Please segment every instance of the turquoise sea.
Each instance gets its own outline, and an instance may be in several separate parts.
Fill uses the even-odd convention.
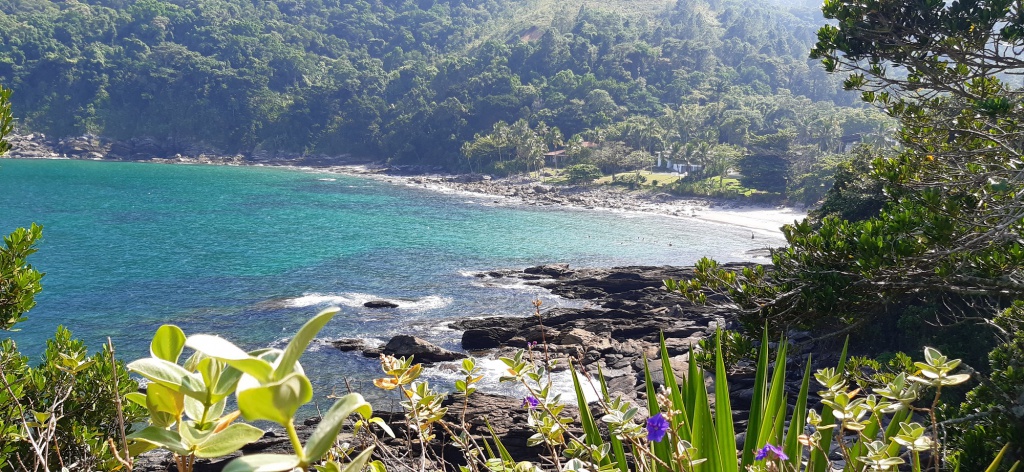
[[[432,191],[365,178],[283,168],[170,165],[59,160],[0,160],[0,233],[35,222],[44,225],[44,239],[30,263],[45,273],[44,290],[20,331],[11,334],[23,352],[34,357],[61,323],[95,349],[110,336],[123,360],[148,355],[148,340],[161,323],[176,323],[188,333],[217,333],[248,349],[285,344],[289,335],[320,309],[335,304],[344,310],[320,333],[323,338],[359,337],[382,342],[399,333],[413,334],[458,349],[458,334],[444,327],[448,319],[489,314],[525,315],[535,297],[542,297],[546,307],[571,304],[521,284],[493,284],[468,275],[472,271],[562,262],[577,266],[691,264],[704,254],[728,261],[747,260],[746,250],[782,243],[781,236],[751,241],[749,230],[688,219],[604,211],[492,205],[491,199]],[[376,361],[317,344],[302,360],[322,395],[336,387],[343,390],[345,378],[360,382],[376,373]],[[364,301],[380,298],[398,302],[398,309],[372,310],[361,307]]]

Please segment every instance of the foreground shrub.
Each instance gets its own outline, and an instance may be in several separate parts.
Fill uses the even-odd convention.
[[[130,406],[124,409],[124,422],[119,421],[118,400],[138,388],[137,382],[131,379],[122,364],[113,360],[109,345],[90,357],[84,344],[63,327],[59,327],[53,339],[49,340],[41,364],[30,368],[28,359],[19,353],[14,342],[9,339],[0,342],[0,369],[3,373],[3,384],[0,388],[0,470],[116,470],[122,466],[108,446],[108,438],[121,438],[126,430],[130,433],[131,423],[141,418],[141,409]]]
[[[333,449],[343,422],[356,412],[365,421],[372,421],[372,407],[357,393],[342,396],[326,413],[305,445],[297,435],[294,416],[300,407],[313,399],[312,385],[297,361],[318,332],[340,310],[336,308],[323,311],[303,325],[284,350],[266,348],[247,353],[223,338],[204,334],[187,336],[176,326],[166,325],[158,329],[151,343],[151,357],[133,361],[128,368],[151,381],[145,394],[130,395],[132,401],[146,407],[149,413],[149,426],[128,437],[142,444],[135,453],[156,446],[173,452],[179,472],[191,471],[196,458],[215,458],[230,454],[263,436],[263,431],[249,424],[235,422],[240,415],[249,421],[270,421],[284,428],[294,449],[292,454],[252,454],[233,460],[224,468],[225,472],[309,470]],[[318,466],[319,471],[359,471],[368,463],[373,450],[372,446],[345,461],[331,459]],[[236,395],[238,410],[224,414],[228,396]],[[179,360],[185,346],[195,352],[180,365]],[[340,454],[344,456],[353,451],[343,449]]]
[[[987,459],[1005,443],[1009,442],[1011,447],[1005,452],[1012,458],[1024,458],[1024,302],[1018,301],[994,319],[992,325],[996,327],[1000,341],[989,357],[990,373],[987,380],[971,390],[957,412],[958,421],[950,422],[949,427],[955,434],[958,451],[952,461],[964,471],[980,469]]]
[[[104,346],[100,352],[90,357],[84,343],[73,338],[67,329],[59,327],[53,339],[49,340],[40,363],[33,368],[12,339],[0,340],[0,470],[114,470],[123,466],[109,447],[111,438],[122,438],[141,414],[138,408],[126,407],[121,417],[120,398],[138,388],[136,382],[129,378],[122,364],[114,359],[112,345]],[[4,247],[0,247],[0,329],[9,330],[35,305],[34,297],[41,289],[40,281],[43,275],[27,263],[27,257],[36,251],[35,245],[41,237],[42,227],[33,224],[29,229],[19,228],[4,239]]]
[[[688,374],[677,381],[663,342],[660,353],[664,387],[656,392],[650,368],[645,367],[648,417],[644,421],[638,408],[620,398],[611,399],[601,379],[600,419],[609,432],[607,437],[583,397],[580,381],[573,372],[583,434],[575,435],[565,426],[574,420],[566,416],[557,395],[551,395],[550,362],[531,362],[532,349],[501,360],[509,367],[503,380],[523,383],[531,394],[523,402],[530,411],[530,425],[536,432],[528,443],[546,446],[555,465],[561,470],[714,471],[809,471],[842,470],[851,472],[896,470],[905,463],[917,472],[927,466],[938,472],[944,452],[935,409],[944,388],[968,381],[970,374],[956,372],[961,361],[951,360],[932,348],[925,348],[925,361],[915,363],[914,375],[900,375],[868,394],[850,384],[843,374],[846,358],[845,348],[837,368],[820,369],[814,376],[823,402],[819,409],[807,409],[810,373],[809,359],[794,406],[791,410],[786,399],[786,342],[781,342],[773,368],[769,372],[767,335],[762,338],[755,377],[755,388],[743,447],[737,449],[722,344],[721,332],[715,345],[714,402],[708,392],[703,371],[695,362],[689,363]],[[539,470],[536,465],[505,461],[503,465],[521,470]],[[833,442],[843,461],[832,461]]]

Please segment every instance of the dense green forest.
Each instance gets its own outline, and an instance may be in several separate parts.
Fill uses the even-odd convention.
[[[732,0],[599,3],[497,0],[366,1],[362,0],[98,0],[54,2],[46,0],[0,0],[0,82],[18,92],[12,97],[22,130],[65,136],[93,133],[120,139],[142,137],[203,143],[228,152],[279,151],[297,154],[353,154],[400,163],[441,165],[458,170],[492,170],[503,155],[479,146],[499,129],[518,129],[542,145],[522,154],[527,157],[571,141],[622,142],[626,153],[666,152],[684,159],[742,155],[766,142],[806,147],[801,173],[811,170],[813,157],[841,150],[841,136],[877,133],[886,123],[875,110],[850,108],[858,98],[806,57],[823,17],[816,8]],[[518,167],[529,167],[528,159],[519,159]]]

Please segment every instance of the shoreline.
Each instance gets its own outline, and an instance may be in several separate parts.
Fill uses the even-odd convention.
[[[361,159],[350,156],[251,156],[198,153],[193,156],[175,154],[171,157],[126,158],[110,157],[117,148],[103,138],[86,136],[54,142],[41,135],[13,135],[8,139],[14,146],[6,157],[20,159],[58,159],[190,165],[217,165],[288,168],[308,172],[320,172],[365,178],[438,192],[463,195],[499,205],[548,207],[619,212],[691,219],[750,230],[753,239],[758,235],[781,237],[781,226],[806,217],[806,209],[784,206],[755,204],[701,197],[683,197],[655,191],[633,191],[607,185],[555,185],[543,183],[540,179],[521,175],[499,178],[476,174],[446,174],[433,167],[421,166],[387,166],[371,159]]]
[[[492,204],[514,206],[554,207],[653,215],[696,220],[751,230],[753,234],[781,236],[781,225],[791,224],[806,217],[807,211],[796,207],[750,204],[709,198],[676,196],[663,192],[632,191],[607,185],[588,186],[582,185],[551,185],[531,177],[521,176],[494,178],[472,174],[440,174],[406,175],[389,173],[386,167],[371,167],[367,165],[342,165],[325,167],[284,165],[299,170],[368,178],[380,181],[438,192],[488,200]]]

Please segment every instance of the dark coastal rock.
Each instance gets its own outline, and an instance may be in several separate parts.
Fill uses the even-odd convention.
[[[400,357],[414,356],[416,361],[428,363],[450,361],[468,357],[464,354],[450,351],[435,345],[429,342],[413,336],[405,335],[399,335],[392,338],[385,346],[382,351],[385,354]]]
[[[542,275],[553,277],[564,277],[572,274],[574,272],[569,269],[569,264],[551,264],[539,266],[531,267],[523,270],[523,273],[527,274]]]
[[[398,304],[385,300],[372,300],[364,303],[363,306],[367,308],[398,308],[399,306]]]
[[[462,337],[462,345],[464,349],[471,350],[491,349],[496,348],[507,342],[515,335],[516,331],[512,329],[500,327],[488,327],[484,328],[474,328],[465,330]]]
[[[543,447],[529,447],[526,440],[535,433],[528,425],[528,410],[523,406],[521,398],[514,398],[477,392],[469,397],[469,405],[466,411],[466,422],[470,426],[469,433],[476,438],[479,444],[484,439],[490,439],[488,424],[496,431],[503,444],[516,461],[528,460],[541,463],[541,456],[547,452]],[[444,403],[450,406],[447,419],[455,424],[460,421],[463,396],[453,395]],[[567,405],[562,416],[577,418],[577,408]],[[582,434],[582,429],[577,423],[565,426],[576,434]]]
[[[363,339],[350,338],[345,338],[329,341],[330,345],[341,352],[360,351],[365,351],[368,347]]]

